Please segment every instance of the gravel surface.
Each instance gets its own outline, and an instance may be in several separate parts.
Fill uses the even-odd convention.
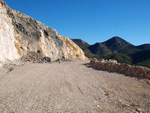
[[[103,71],[96,70],[85,65],[86,62],[76,61],[71,62],[54,63],[38,64],[29,64],[22,66],[14,66],[13,69],[7,68],[1,68],[0,71],[0,113],[142,113],[142,112],[146,113],[150,113],[150,84],[149,80],[139,80],[136,78],[128,77],[121,74],[111,73]]]

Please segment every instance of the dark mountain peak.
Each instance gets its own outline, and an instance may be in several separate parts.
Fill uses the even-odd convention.
[[[124,40],[120,37],[118,36],[114,36],[116,37],[113,37],[103,43],[110,43],[108,44],[114,43],[118,43],[119,44],[123,43],[130,44],[128,42]]]
[[[110,39],[102,43],[103,44],[108,47],[108,48],[114,52],[124,48],[129,45],[132,45],[130,43],[121,38],[117,36],[113,37]]]
[[[145,44],[137,46],[131,44],[118,36],[115,36],[110,39],[104,42],[100,43],[98,43],[98,42],[92,45],[90,45],[80,39],[73,39],[73,41],[79,45],[83,50],[84,51],[86,56],[88,57],[92,57],[108,59],[114,59],[118,61],[120,63],[126,63],[130,64],[139,65],[143,66],[150,67],[150,42],[149,44]]]
[[[114,40],[118,40],[122,39],[122,38],[118,36],[115,36],[110,39]]]

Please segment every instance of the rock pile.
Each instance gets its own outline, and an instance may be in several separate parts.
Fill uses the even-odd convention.
[[[51,63],[51,58],[47,57],[43,57],[38,53],[33,52],[29,52],[27,55],[22,57],[21,59],[23,62],[27,62],[38,63]]]
[[[90,63],[91,67],[96,68],[94,69],[102,70],[106,71],[119,73],[124,74],[128,76],[131,76],[141,78],[146,78],[150,79],[150,69],[145,67],[139,66],[132,66],[128,64],[122,63],[117,63],[117,61],[115,60],[108,60],[110,61],[102,59],[98,60],[95,58],[93,59],[91,59]]]

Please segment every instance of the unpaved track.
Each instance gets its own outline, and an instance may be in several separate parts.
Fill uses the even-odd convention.
[[[150,113],[150,85],[143,80],[137,80],[139,79],[129,77],[119,74],[96,70],[89,68],[84,65],[87,62],[80,62],[75,61],[73,62],[69,62],[46,64],[30,64],[23,66],[16,66],[13,70],[8,73],[0,75],[0,113],[69,113],[126,113],[131,112],[131,113],[143,111],[144,112]]]

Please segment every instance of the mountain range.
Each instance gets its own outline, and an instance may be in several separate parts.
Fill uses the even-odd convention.
[[[104,42],[98,43],[94,43],[96,44],[91,45],[84,41],[80,39],[72,39],[84,52],[87,57],[92,58],[90,57],[95,57],[99,59],[101,58],[108,59],[114,59],[121,63],[127,63],[133,65],[139,65],[143,66],[150,67],[150,44],[145,44],[137,46],[134,45],[121,38],[117,36],[116,36]]]

